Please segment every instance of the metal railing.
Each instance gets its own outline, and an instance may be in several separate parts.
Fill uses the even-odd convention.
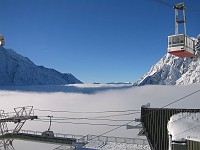
[[[84,137],[85,136],[79,135],[65,134],[58,133],[54,133],[54,137],[63,138],[69,138],[80,139]],[[20,130],[19,133],[27,134],[32,135],[42,135],[43,132],[39,131],[24,130]]]
[[[107,136],[102,136],[92,135],[88,135],[84,137],[86,141],[95,141],[108,142],[121,143],[132,144],[147,145],[148,145],[148,141],[146,139],[134,138],[119,137]]]
[[[61,138],[72,138],[77,140],[77,142],[85,142],[94,141],[109,142],[120,143],[133,144],[144,145],[148,145],[148,141],[146,139],[136,138],[117,137],[109,136],[105,136],[89,135],[85,136],[81,135],[65,134],[58,133],[54,133],[54,137]],[[32,135],[39,136],[37,135],[41,136],[43,132],[39,131],[24,130],[20,130],[18,133],[18,134],[22,133],[23,134]],[[7,131],[10,133],[12,133],[12,130]]]

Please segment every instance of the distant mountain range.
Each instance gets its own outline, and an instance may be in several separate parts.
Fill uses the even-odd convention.
[[[59,85],[70,84],[83,83],[71,74],[69,73],[61,73],[53,69],[42,67],[44,66],[38,66],[34,64],[31,60],[18,54],[14,51],[10,49],[5,49],[4,47],[0,46],[0,86],[4,86],[23,85]]]
[[[199,59],[194,61],[190,58],[180,58],[173,55],[167,54],[160,60],[160,61],[151,68],[149,72],[148,72],[140,79],[136,82],[135,81],[134,85],[147,85],[151,84],[158,85],[178,85],[183,84],[200,83],[200,61]]]

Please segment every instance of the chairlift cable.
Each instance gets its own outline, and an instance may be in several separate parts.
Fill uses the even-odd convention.
[[[132,120],[128,122],[124,124],[120,125],[116,125],[102,124],[96,124],[86,123],[82,123],[66,122],[61,122],[55,121],[53,122],[61,123],[65,123],[80,124],[95,125],[103,125],[114,126],[118,126],[101,134],[93,138],[96,138],[104,135],[120,128],[124,126],[126,126],[131,123],[135,121],[136,120]],[[196,90],[198,91],[195,91],[178,99],[170,103],[165,105],[162,107],[161,108],[161,109],[176,103],[181,101],[188,97],[189,97],[199,92],[200,92],[200,90]],[[43,111],[59,112],[61,111],[44,110]],[[146,116],[154,112],[151,112],[143,116],[140,117],[142,117]],[[47,121],[38,120],[34,120],[34,121],[38,121],[47,122]],[[112,115],[108,116],[99,116],[102,117],[111,117]],[[137,126],[141,125],[141,124],[140,122]],[[37,110],[41,111],[42,110],[36,109]],[[155,112],[158,110],[153,111]],[[129,114],[131,114],[130,112]],[[90,140],[92,140],[91,138]]]
[[[168,6],[172,8],[174,8],[172,7],[175,6],[170,3],[163,0],[151,0],[153,1],[163,5]]]
[[[162,107],[161,106],[161,110],[162,108],[166,108],[166,107],[176,103],[183,100],[184,99],[193,95],[199,92],[200,92],[200,90],[198,90],[196,91],[191,93],[176,100],[170,103],[165,105]],[[128,122],[127,123],[117,127],[113,129],[109,130],[108,131],[101,134],[95,137],[96,138],[104,135],[118,129],[124,126],[126,126],[134,121],[133,119],[132,121]],[[142,118],[155,112],[159,110],[155,110],[155,111],[145,114],[147,115],[141,116]],[[136,126],[138,126],[142,125],[142,123],[140,123]],[[140,135],[138,135],[134,138],[136,138]]]
[[[168,104],[167,104],[161,108],[164,108],[178,102],[183,100],[184,99],[193,95],[199,92],[200,92],[200,90],[196,90],[198,91],[195,91],[185,96],[183,96],[183,97],[176,100]]]
[[[199,92],[200,92],[200,88],[199,90],[193,92],[188,94],[189,95],[186,95],[182,97],[167,104],[160,108],[161,109],[165,108],[180,101],[184,100],[184,99],[189,97]],[[156,112],[157,111],[159,110],[155,110],[155,111],[150,112],[140,117],[142,117],[142,118]]]
[[[194,12],[200,12],[200,9],[187,9],[187,11]]]
[[[200,92],[200,90],[196,90],[198,91],[195,91],[178,99],[170,103],[165,105],[162,107],[161,108],[161,109],[176,103],[185,99],[186,98],[191,96],[199,92]],[[109,115],[111,116],[102,116],[87,118],[88,119],[95,119],[100,118],[113,117],[113,115]],[[58,111],[46,110],[35,109],[35,110],[44,111],[59,112],[64,112],[62,111]],[[130,113],[128,114],[122,114],[119,116],[125,115],[129,115],[134,113]],[[152,112],[147,114],[143,116],[140,117],[144,117],[152,113],[154,112]],[[129,122],[131,123],[132,122],[136,120],[132,120],[128,122],[127,124],[129,124]],[[68,111],[64,111],[65,112],[70,112]],[[91,113],[95,113],[93,112],[88,112]],[[107,133],[108,131],[107,132],[103,134],[103,135]],[[78,112],[74,112],[72,113],[76,113]],[[114,116],[118,116],[120,115],[116,115]],[[142,125],[140,124],[142,123],[138,124],[138,125]],[[119,126],[119,128],[121,127],[123,126]],[[113,130],[119,129],[117,128]],[[156,111],[157,110],[153,111],[156,112]],[[106,112],[108,112],[107,110]]]
[[[99,135],[94,137],[89,140],[90,141],[94,139],[104,135],[111,132],[116,130],[124,126],[126,126],[134,121],[133,119],[132,121],[130,121],[122,125],[117,126],[117,127],[107,131]]]
[[[113,119],[98,119],[84,118],[75,118],[71,117],[73,118],[67,117],[55,117],[51,120],[87,120],[102,121],[106,121],[121,122],[127,122],[132,120],[127,120]],[[40,119],[44,117],[42,116],[38,116]],[[45,119],[43,120],[47,120],[49,119]]]
[[[118,110],[114,111],[116,110],[112,111],[105,111],[91,112],[93,111],[89,112],[79,112],[71,111],[67,111],[63,110],[65,111],[61,110],[62,111],[54,110],[49,110],[45,109],[47,110],[38,109],[34,109],[34,110],[39,111],[44,111],[45,113],[45,111],[57,113],[115,113],[119,112],[117,113],[124,112],[137,111],[141,111],[139,110],[122,110],[116,111]]]
[[[129,115],[138,114],[141,112],[140,111],[136,112],[123,114],[110,115],[104,116],[89,117],[53,117],[55,118],[59,118],[72,119],[89,119],[87,120],[92,119],[90,120],[94,119],[98,119],[103,118],[103,119],[111,117],[127,116]],[[46,117],[44,116],[38,116],[41,117]]]
[[[85,123],[76,122],[72,122],[62,121],[63,122],[59,121],[56,121],[52,120],[53,123],[67,124],[71,124],[84,125],[88,125],[101,126],[117,126],[117,127],[122,125],[108,124],[102,124],[98,123],[100,124],[94,123],[89,123],[85,122]],[[38,120],[32,120],[35,121],[48,123],[49,121],[41,119],[36,119]]]
[[[153,1],[160,4],[173,8],[174,6],[174,5],[166,1],[162,0],[151,0]],[[187,11],[194,12],[200,12],[200,9],[188,9],[187,7]]]
[[[200,126],[200,124],[199,124],[195,126],[181,132],[173,136],[176,136],[184,133],[196,128]]]

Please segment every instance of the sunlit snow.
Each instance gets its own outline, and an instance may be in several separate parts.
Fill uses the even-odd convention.
[[[174,115],[173,115],[168,123],[168,128],[169,134],[173,135],[172,136],[172,140],[179,141],[183,141],[187,139],[199,139],[200,141],[200,134],[199,136],[200,130],[200,113],[179,113]]]
[[[126,121],[93,120],[70,119],[68,118],[78,118],[105,117],[105,119],[120,120],[133,120],[136,118],[140,117],[140,113],[123,112],[113,113],[83,113],[86,112],[117,111],[140,110],[141,106],[148,103],[151,103],[151,107],[159,108],[200,89],[200,84],[183,85],[175,86],[162,86],[160,85],[135,87],[126,85],[105,85],[82,84],[80,85],[50,86],[31,86],[9,87],[0,87],[0,100],[1,109],[7,112],[13,112],[13,108],[25,106],[33,106],[35,110],[34,113],[40,117],[38,118],[49,119],[45,116],[52,115],[54,118],[59,117],[65,117],[69,119],[67,120],[62,121],[66,123],[59,123],[53,122],[51,128],[56,133],[80,135],[100,135],[115,128],[116,126],[97,125],[79,124],[73,124],[76,123],[106,124],[113,125],[122,125],[128,122]],[[31,142],[14,140],[13,144],[16,150],[27,149],[32,150],[39,149],[52,150],[60,145],[47,144]],[[198,108],[200,103],[199,100],[200,92],[196,93],[168,107],[174,108]],[[36,121],[27,121],[22,129],[25,130],[39,131],[41,132],[47,130],[49,126],[49,122],[44,122],[34,120]],[[105,134],[106,136],[125,137],[133,138],[137,137],[138,130],[127,130],[126,127],[122,127],[107,134]],[[101,149],[111,149],[115,150],[126,149],[131,149],[131,145],[123,144],[116,144],[110,143]],[[59,110],[70,111],[59,113],[40,110]],[[8,123],[9,130],[15,127],[12,123]],[[140,149],[142,149],[133,145],[132,149]],[[118,115],[121,114],[121,116],[108,117],[111,115]],[[129,125],[135,125],[139,123],[134,122]]]

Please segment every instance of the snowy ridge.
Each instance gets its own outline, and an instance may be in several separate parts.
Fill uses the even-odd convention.
[[[175,85],[177,80],[181,78],[183,74],[185,74],[190,68],[190,64],[192,61],[193,60],[189,58],[185,59],[179,58],[169,54],[166,54],[157,64],[153,66],[147,74],[146,74],[139,80],[134,84],[138,85],[142,85],[151,84],[157,85],[155,84],[164,85]],[[180,83],[180,80],[179,81]]]
[[[196,62],[192,62],[190,63],[190,67],[188,71],[182,75],[182,77],[177,80],[176,83],[179,84],[184,84],[199,83],[200,81],[200,61],[199,58]]]
[[[10,49],[5,49],[4,47],[0,46],[0,85],[2,86],[23,85],[61,85],[66,84],[83,83],[77,79],[71,74],[70,73],[66,74],[61,73],[53,69],[46,68],[42,66],[38,66],[34,64],[31,60],[18,54],[14,51]]]
[[[193,61],[191,58],[179,58],[175,56],[168,54],[166,54],[160,61],[151,68],[149,72],[144,75],[141,79],[137,81],[134,85],[145,85],[149,84],[160,85],[177,85],[184,84],[199,83],[200,81],[200,60]]]
[[[197,59],[187,58],[180,58],[173,55],[167,53],[163,58],[151,68],[149,72],[145,74],[142,78],[135,82],[134,85],[145,85],[149,84],[160,85],[175,85],[186,84],[199,83],[200,81],[200,57],[196,58]],[[196,50],[199,49],[200,41],[199,37],[198,40],[194,38],[193,39],[196,44],[195,48]]]

